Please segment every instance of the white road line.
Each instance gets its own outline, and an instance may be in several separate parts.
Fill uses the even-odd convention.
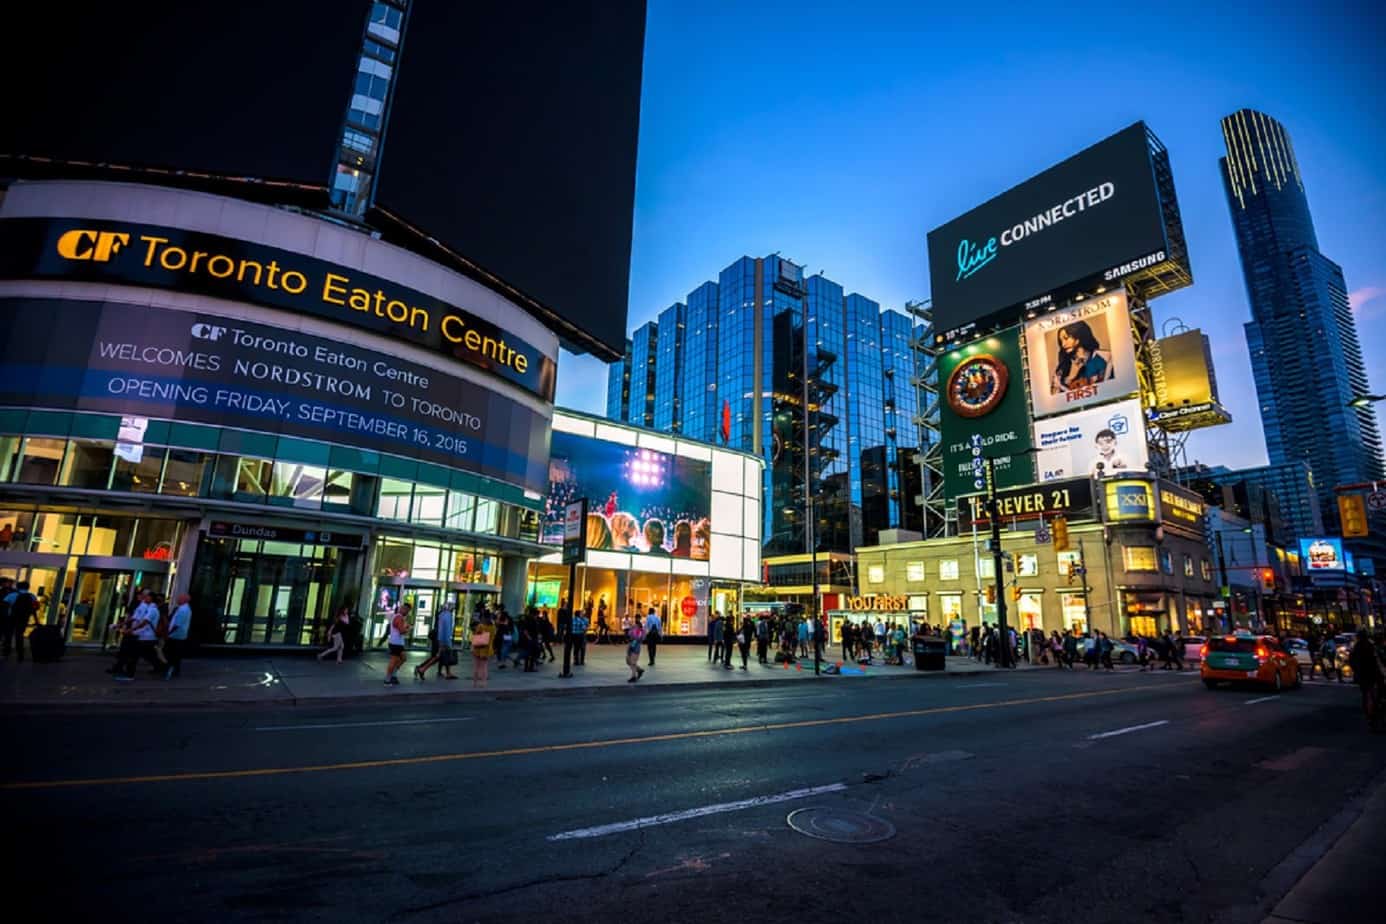
[[[1244,704],[1248,705],[1260,703],[1278,699],[1279,695],[1269,695],[1266,696],[1246,701]]]
[[[1098,740],[1156,727],[1168,724],[1170,720],[1161,720],[1152,722],[1123,728],[1107,732],[1097,734],[1089,735],[1087,740]]]
[[[303,724],[255,727],[253,731],[264,732],[367,727],[375,727],[448,723],[471,721],[473,717],[449,718],[363,722],[334,723],[318,724]]]
[[[991,687],[1002,687],[1008,684],[1004,682],[982,682],[976,683],[959,684],[958,689],[973,689]]]
[[[610,824],[564,832],[548,836],[545,840],[552,841],[591,838],[647,827],[668,824],[695,818],[806,798],[827,793],[843,791],[848,787],[842,782],[822,786],[800,789],[783,793],[651,816]]]

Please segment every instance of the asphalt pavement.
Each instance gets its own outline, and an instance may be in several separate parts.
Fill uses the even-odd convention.
[[[698,921],[747,920],[1109,921],[1258,922],[1265,920],[1380,921],[1369,890],[1342,891],[1341,877],[1363,878],[1362,866],[1329,861],[1382,855],[1386,738],[1366,733],[1353,688],[1319,683],[1275,697],[1254,690],[1205,690],[1194,674],[1035,670],[962,677],[624,689],[616,694],[471,697],[445,702],[400,699],[308,707],[240,706],[177,712],[150,707],[5,714],[0,799],[9,842],[23,847],[8,869],[54,918],[342,921]]]

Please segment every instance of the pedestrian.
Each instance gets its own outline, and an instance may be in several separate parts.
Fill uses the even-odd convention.
[[[180,675],[184,651],[187,642],[191,621],[190,594],[184,593],[177,597],[177,606],[170,616],[164,640],[164,655],[168,666],[165,673],[165,680],[170,680]]]
[[[471,629],[470,644],[473,661],[473,688],[486,688],[489,677],[489,660],[493,653],[496,628],[489,610],[484,608],[480,609],[477,623]]]
[[[724,617],[719,614],[712,621],[710,628],[710,663],[717,664],[721,662],[723,653],[724,630],[728,617]]]
[[[756,639],[758,663],[762,665],[768,664],[768,649],[770,634],[770,627],[769,622],[763,614],[756,622]]]
[[[799,620],[796,631],[799,657],[806,658],[809,656],[808,644],[809,636],[809,625],[807,619]]]
[[[585,659],[587,643],[587,634],[589,626],[587,617],[581,610],[573,616],[571,629],[573,665],[580,666],[585,665]]]
[[[514,622],[502,604],[495,617],[494,628],[495,637],[492,646],[496,651],[499,669],[505,669],[513,642]]]
[[[517,652],[516,666],[523,660],[523,672],[536,672],[540,648],[539,629],[537,611],[535,607],[531,606],[526,608],[525,612],[519,621],[518,629],[519,635],[519,644]]]
[[[1343,683],[1343,675],[1341,669],[1337,668],[1336,662],[1337,658],[1337,649],[1333,636],[1329,635],[1324,638],[1320,648],[1321,672],[1325,681],[1329,680],[1331,675],[1336,673],[1338,682]]]
[[[163,668],[156,651],[157,629],[159,615],[152,591],[145,591],[141,596],[141,600],[127,621],[124,630],[131,644],[123,644],[121,650],[122,657],[117,667],[116,679],[127,681],[133,680],[139,660],[148,660],[156,674]],[[26,586],[21,582],[20,587]]]
[[[841,636],[842,656],[843,662],[852,663],[855,659],[855,626],[850,619],[845,619],[840,630]]]
[[[738,630],[735,612],[728,614],[724,620],[722,629],[723,643],[722,647],[723,657],[723,666],[725,670],[732,670],[732,655],[737,642]]]
[[[596,643],[601,644],[609,642],[608,608],[606,598],[603,594],[597,608],[596,622],[597,628],[597,636]],[[591,611],[591,603],[590,598],[585,606],[585,611],[590,619]]]
[[[29,581],[18,581],[4,596],[5,624],[4,650],[6,658],[12,646],[20,663],[24,661],[24,650],[25,636],[30,624],[39,612],[38,598],[29,591]]]
[[[428,668],[437,664],[439,678],[457,679],[451,668],[458,662],[454,646],[455,616],[452,602],[445,602],[435,618],[434,634],[436,639],[436,647],[431,656],[413,670],[417,681],[425,681]]]
[[[626,662],[632,673],[627,682],[635,684],[645,671],[639,665],[641,645],[644,637],[644,630],[640,620],[634,620],[626,631],[627,641]]]
[[[648,666],[653,667],[655,663],[658,645],[662,637],[662,621],[654,607],[650,606],[646,615],[644,627],[645,643],[647,650]]]
[[[555,630],[546,608],[541,608],[538,619],[539,639],[548,662],[552,663],[556,659],[553,647],[553,643],[555,639]]]
[[[1182,646],[1172,633],[1167,631],[1165,636],[1170,652],[1170,656],[1173,663],[1173,669],[1182,672],[1185,668],[1183,652]]]
[[[8,658],[12,645],[12,626],[10,618],[11,605],[9,601],[10,595],[15,592],[14,579],[7,577],[0,577],[0,657]]]
[[[741,659],[741,668],[744,672],[747,668],[751,644],[756,632],[755,624],[749,614],[744,614],[742,623],[738,637],[738,643]]]
[[[1097,634],[1097,649],[1101,664],[1105,668],[1110,671],[1114,671],[1114,665],[1112,659],[1113,644],[1107,635],[1103,632],[1099,631]]]
[[[1072,629],[1067,629],[1065,633],[1063,641],[1063,654],[1064,666],[1070,670],[1075,670],[1074,664],[1077,658],[1077,650],[1078,642],[1077,637]]]
[[[1051,630],[1050,646],[1053,656],[1054,664],[1057,669],[1063,669],[1064,665],[1064,640],[1057,630]]]
[[[406,660],[405,648],[408,629],[408,616],[413,606],[407,602],[399,605],[391,617],[388,628],[387,640],[390,656],[383,685],[390,686],[400,685],[396,673]]]
[[[336,658],[336,663],[341,664],[350,627],[350,609],[344,605],[333,618],[328,627],[328,647],[317,655],[317,659],[321,660],[325,657],[335,654]]]
[[[1347,665],[1352,671],[1354,683],[1358,685],[1362,699],[1362,706],[1370,731],[1380,731],[1386,723],[1386,718],[1383,714],[1383,685],[1386,681],[1386,671],[1381,664],[1380,655],[1369,636],[1367,629],[1358,629],[1356,640],[1348,656]]]

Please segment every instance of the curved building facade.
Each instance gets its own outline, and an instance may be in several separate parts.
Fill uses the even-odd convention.
[[[548,472],[557,336],[495,288],[348,223],[205,192],[121,182],[52,180],[13,183],[0,201],[0,574],[26,580],[41,595],[44,621],[62,626],[71,643],[103,645],[131,594],[141,588],[194,597],[194,638],[202,644],[307,646],[316,643],[331,612],[346,605],[367,619],[367,638],[379,637],[384,611],[406,597],[415,603],[415,639],[425,641],[435,610],[450,597],[465,613],[483,598],[523,605],[527,562],[546,551],[538,543]]]

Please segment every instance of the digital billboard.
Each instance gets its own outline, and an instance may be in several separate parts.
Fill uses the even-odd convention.
[[[548,495],[541,530],[541,542],[563,544],[566,506],[585,499],[588,503],[585,529],[587,549],[633,553],[705,561],[711,557],[711,463],[666,453],[557,431],[552,434]]]
[[[1033,464],[1026,452],[1030,447],[1030,425],[1019,346],[1020,329],[1015,327],[941,355],[938,364],[941,387],[940,418],[946,496],[953,498],[985,488],[985,458],[994,459],[997,489],[1033,483]]]
[[[1104,487],[1107,520],[1112,522],[1135,521],[1149,521],[1155,519],[1155,505],[1153,500],[1152,487],[1149,482],[1140,480],[1118,480],[1105,481]]]
[[[1169,249],[1163,212],[1145,124],[1139,121],[930,232],[927,239],[935,332],[948,339],[982,317],[1022,304],[1057,288],[1095,275],[1118,281],[1127,274],[1166,261]]]
[[[1031,396],[1035,417],[1044,417],[1131,395],[1139,388],[1127,299],[1124,291],[1116,291],[1080,302],[1068,308],[1047,314],[1025,325]]]
[[[1300,539],[1300,557],[1301,565],[1305,573],[1312,573],[1332,571],[1344,571],[1346,566],[1343,546],[1340,539],[1329,537]]]
[[[1124,471],[1144,471],[1148,461],[1143,416],[1139,399],[1131,399],[1034,422],[1034,444],[1038,450],[1037,465],[1040,482],[1082,476],[1106,477]]]
[[[1149,357],[1153,404],[1148,418],[1153,424],[1168,432],[1180,432],[1228,423],[1232,417],[1220,406],[1215,374],[1208,337],[1196,328],[1157,339],[1150,344]]]
[[[546,490],[548,417],[508,397],[436,369],[332,339],[228,317],[111,302],[29,298],[0,298],[0,405],[86,411],[211,424],[329,442],[418,459],[488,476],[537,492]]]

